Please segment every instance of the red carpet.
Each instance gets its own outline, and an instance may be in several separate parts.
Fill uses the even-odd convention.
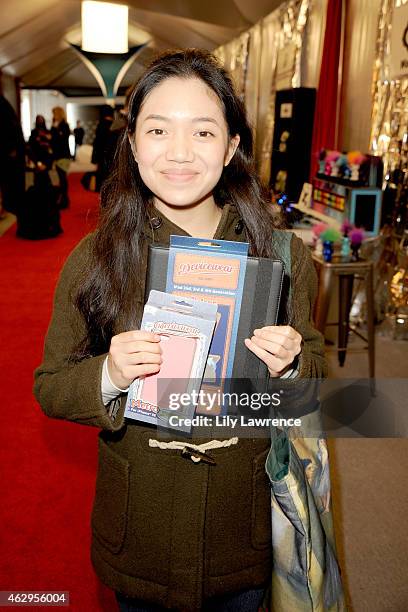
[[[96,464],[97,429],[49,419],[43,415],[32,394],[33,370],[41,361],[44,335],[50,318],[53,293],[60,269],[66,257],[83,236],[94,228],[98,211],[98,196],[84,190],[79,181],[81,175],[75,174],[69,176],[71,208],[62,212],[63,235],[53,239],[32,241],[16,238],[14,225],[0,240],[0,367],[2,386],[0,469],[1,487],[0,522],[1,527],[0,590],[70,591],[70,610],[87,611],[116,611],[117,607],[112,592],[101,584],[93,572],[90,560],[90,514],[94,491]]]

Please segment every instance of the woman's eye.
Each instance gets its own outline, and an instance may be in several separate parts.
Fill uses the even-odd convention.
[[[159,128],[155,128],[151,130],[150,129],[148,133],[151,133],[155,135],[162,135],[164,134],[164,130]]]
[[[202,138],[207,138],[205,137],[213,136],[213,133],[212,133],[208,131],[200,131],[196,134]]]

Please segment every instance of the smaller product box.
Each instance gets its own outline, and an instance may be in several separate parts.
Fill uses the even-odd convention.
[[[125,413],[125,417],[187,432],[191,430],[189,422],[194,415],[216,320],[217,304],[152,290],[145,306],[141,325],[141,329],[157,334],[161,337],[160,344],[162,351],[162,364],[158,373],[136,379],[129,388]]]

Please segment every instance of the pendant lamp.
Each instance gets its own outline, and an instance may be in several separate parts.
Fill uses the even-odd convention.
[[[128,52],[128,6],[112,3],[89,0],[83,0],[82,5],[82,50],[87,52],[110,53],[118,53],[120,54]]]

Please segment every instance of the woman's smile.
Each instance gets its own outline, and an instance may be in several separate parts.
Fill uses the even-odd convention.
[[[168,169],[160,171],[164,178],[170,182],[179,183],[187,183],[191,181],[198,176],[198,172],[187,169],[178,169],[174,168],[172,169]]]

